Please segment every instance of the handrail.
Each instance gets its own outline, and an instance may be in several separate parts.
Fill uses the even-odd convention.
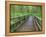
[[[16,21],[15,22],[15,23],[19,21],[21,21],[25,18],[20,19]],[[21,18],[21,17],[17,17],[17,18]],[[22,16],[25,17],[27,16]],[[12,17],[12,19],[13,19],[13,18]],[[16,18],[15,18],[15,19],[16,19]]]
[[[23,17],[22,19],[16,22],[15,20],[15,24],[21,21],[23,22],[18,25],[16,27],[13,31],[15,30],[22,25],[22,23],[26,22],[24,21],[26,20],[23,21]],[[26,19],[25,17],[29,17],[27,16],[22,16]],[[20,16],[20,18],[21,18],[21,17]],[[11,30],[12,30],[12,29],[11,28]]]
[[[41,18],[40,18],[36,16],[35,15],[36,19],[36,22],[38,26],[39,30],[41,30],[41,26],[38,21],[42,21],[41,20]],[[40,23],[41,23],[42,22],[40,22]]]
[[[38,30],[41,30],[41,26],[38,21],[40,21],[41,24],[41,19],[39,17],[35,16],[34,17],[34,21],[35,19],[34,23],[35,21],[37,28],[38,26]]]
[[[39,30],[41,30],[41,27],[37,21],[36,19],[36,22],[38,26]]]
[[[34,17],[37,17],[41,22],[42,19],[37,16]]]

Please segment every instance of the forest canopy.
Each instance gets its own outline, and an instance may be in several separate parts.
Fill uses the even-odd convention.
[[[42,13],[42,7],[40,6],[31,6],[19,5],[11,5],[11,17],[18,17],[27,15],[36,16],[40,17],[41,19]]]

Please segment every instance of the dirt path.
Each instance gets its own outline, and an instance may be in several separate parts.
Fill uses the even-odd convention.
[[[16,31],[34,31],[33,20],[32,22],[33,18],[31,15],[28,20],[26,21],[28,22],[26,22],[17,29]]]

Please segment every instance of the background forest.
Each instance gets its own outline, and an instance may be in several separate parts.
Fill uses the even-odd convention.
[[[9,6],[12,8],[10,9],[11,15],[11,25],[10,29],[12,30],[9,31],[14,32],[25,22],[26,22],[26,21],[29,17],[30,16],[37,17],[37,20],[39,24],[38,26],[40,27],[38,27],[40,31],[41,29],[42,25],[41,27],[42,17],[42,7],[40,6],[30,6],[26,5],[28,6],[24,5],[13,5]]]

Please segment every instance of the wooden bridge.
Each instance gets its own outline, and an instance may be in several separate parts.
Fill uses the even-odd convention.
[[[14,28],[11,30],[14,30],[10,32],[19,32],[23,31],[21,32],[30,31],[37,31],[41,30],[41,27],[39,22],[37,21],[39,21],[38,18],[37,18],[34,16],[29,16],[26,21],[25,19],[23,23],[22,19],[21,21],[18,21],[21,23],[16,26],[15,25],[14,23]],[[18,23],[18,22],[17,21],[17,23]]]
[[[31,15],[26,22],[19,27],[16,31],[34,31],[35,30],[33,24],[33,17]]]

